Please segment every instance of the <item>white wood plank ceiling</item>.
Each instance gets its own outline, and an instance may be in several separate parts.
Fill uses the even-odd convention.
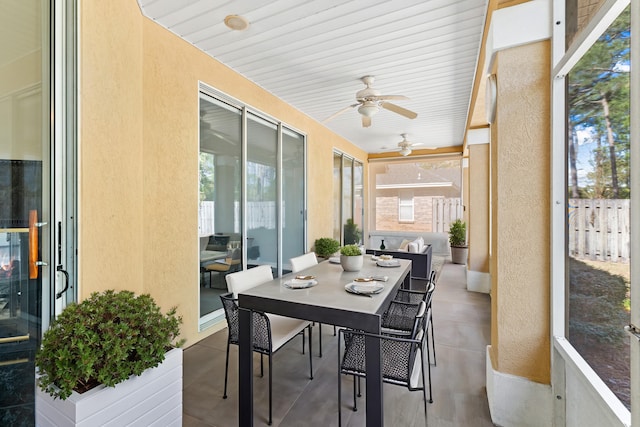
[[[370,127],[363,128],[358,108],[352,108],[325,123],[330,129],[371,153],[396,146],[406,132],[410,141],[423,144],[423,148],[462,145],[488,0],[231,0],[138,0],[142,13],[257,84],[320,122],[342,109],[356,103],[355,93],[365,87],[360,78],[367,75],[375,76],[373,87],[383,95],[404,95],[410,100],[391,100],[394,104],[417,113],[417,118],[412,120],[387,109],[380,109],[372,118]],[[227,15],[242,15],[250,24],[245,31],[232,31],[223,23]]]

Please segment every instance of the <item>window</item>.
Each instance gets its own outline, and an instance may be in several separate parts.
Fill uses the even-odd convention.
[[[398,203],[398,214],[399,222],[414,222],[414,201],[413,197],[400,197]]]
[[[575,419],[587,410],[591,415],[603,414],[601,418],[592,421],[599,425],[615,416],[621,425],[631,425],[640,413],[640,400],[632,398],[640,384],[640,341],[624,333],[626,325],[640,325],[640,297],[632,254],[640,252],[640,232],[625,205],[636,206],[640,197],[637,165],[640,154],[640,84],[640,68],[631,66],[640,62],[640,47],[631,41],[637,39],[640,11],[638,1],[616,0],[602,2],[579,28],[576,34],[571,34],[572,9],[583,4],[582,0],[567,0],[566,10],[559,4],[554,4],[554,22],[564,22],[566,13],[566,40],[573,40],[565,47],[564,27],[554,25],[553,56],[553,125],[552,250],[552,320],[554,363],[553,376],[566,387],[566,420]]]
[[[630,323],[630,248],[629,217],[631,168],[630,161],[630,94],[630,10],[628,6],[611,24],[575,65],[567,76],[568,133],[567,137],[568,167],[568,244],[567,248],[568,288],[568,340],[628,409],[631,405],[630,388],[630,354],[629,339],[623,328]]]
[[[363,237],[364,211],[363,206],[363,167],[362,163],[342,153],[335,151],[334,157],[334,238],[345,244],[361,244]]]

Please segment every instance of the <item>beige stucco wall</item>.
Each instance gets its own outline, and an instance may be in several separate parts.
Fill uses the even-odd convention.
[[[149,292],[165,310],[176,304],[184,320],[183,334],[188,346],[214,331],[198,332],[199,253],[197,224],[198,194],[198,80],[203,82],[306,133],[308,144],[308,250],[317,237],[332,235],[332,152],[335,147],[365,163],[365,178],[367,171],[365,153],[323,126],[142,16],[135,0],[111,0],[107,2],[81,2],[80,131],[80,212],[79,259],[81,298],[93,291],[110,288]]]
[[[469,228],[468,233],[469,237],[469,252],[468,269],[474,271],[488,273],[489,269],[489,180],[489,144],[476,144],[468,146],[469,154],[469,167],[468,206]]]
[[[117,0],[105,2],[79,2],[80,31],[79,36],[79,144],[78,269],[79,297],[84,300],[91,292],[109,288],[129,289],[137,293],[144,292],[142,250],[144,246],[142,181],[143,175],[142,150],[143,146],[142,119],[142,32],[138,8],[135,1]]]
[[[549,119],[550,101],[550,43],[546,41],[500,51],[497,55],[497,121],[492,127],[491,151],[492,183],[492,263],[491,267],[492,287],[492,361],[496,370],[542,383],[550,383],[550,311],[549,253],[550,123]]]

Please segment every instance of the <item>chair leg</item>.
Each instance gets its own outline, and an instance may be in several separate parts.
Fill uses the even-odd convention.
[[[427,416],[427,411],[426,390],[426,385],[425,381],[424,368],[422,368],[421,370],[422,380],[422,384],[423,400],[424,406],[425,422],[426,424]],[[430,398],[431,400],[431,389],[430,368],[430,364],[428,364],[429,374],[429,380]],[[424,359],[423,361],[423,356],[421,353],[421,359],[423,363]],[[419,351],[422,353],[421,349]],[[421,364],[424,366],[424,363]],[[429,402],[432,403],[432,400]]]
[[[430,318],[431,338],[433,349],[433,361],[434,366],[437,366],[436,358],[435,345],[434,330],[433,317]]]
[[[309,353],[310,373],[310,379],[313,380],[313,375],[312,356],[312,326],[310,325],[308,326],[309,332]]]
[[[260,353],[261,370],[260,375],[262,377],[264,376],[263,363],[263,353]]]
[[[269,373],[269,416],[268,425],[272,425],[272,354],[270,353],[268,357]]]
[[[338,419],[339,423],[338,426],[341,427],[341,373],[341,362],[340,357],[341,349],[340,340],[338,340],[338,358],[337,356],[338,362]]]
[[[362,397],[361,390],[361,377],[358,376],[357,379],[357,383],[358,391],[357,395],[358,397]]]
[[[302,335],[302,354],[305,354],[305,333],[303,328]]]
[[[427,363],[428,374],[429,390],[429,403],[433,403],[432,393],[431,378],[431,362],[430,357],[431,353],[430,350],[430,346],[428,336],[427,336],[424,342],[426,343]],[[424,365],[423,363],[423,367],[424,369]]]
[[[228,374],[229,354],[229,350],[230,344],[228,340],[227,344],[226,353],[225,374],[224,386],[223,399],[227,399],[227,386]]]
[[[353,379],[353,411],[355,412],[357,411],[357,407],[356,388],[356,381],[360,380],[358,376],[357,378],[354,374]]]

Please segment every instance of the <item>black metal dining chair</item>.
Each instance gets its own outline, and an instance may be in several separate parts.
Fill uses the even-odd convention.
[[[261,354],[261,378],[264,373],[262,355],[268,355],[269,379],[269,413],[268,424],[272,425],[272,355],[298,335],[302,335],[302,353],[305,354],[305,329],[308,329],[309,347],[309,357],[310,379],[313,379],[312,354],[312,339],[311,322],[272,314],[253,311],[253,351]],[[231,344],[238,345],[239,326],[237,294],[273,279],[271,268],[265,264],[251,269],[229,274],[225,277],[230,293],[220,296],[223,306],[228,326],[228,336],[226,352],[225,375],[223,398],[227,399],[227,388],[229,357],[229,349]]]
[[[354,377],[353,388],[353,410],[357,412],[357,397],[360,393],[356,391],[360,378],[366,377],[365,358],[365,337],[369,336],[380,340],[382,362],[381,366],[383,382],[391,384],[404,386],[411,391],[422,391],[423,397],[425,417],[426,423],[427,408],[425,380],[423,365],[422,346],[424,331],[422,325],[422,318],[426,313],[426,303],[422,301],[418,304],[404,303],[397,303],[398,309],[407,313],[415,311],[412,330],[409,336],[403,337],[385,334],[374,334],[348,329],[340,329],[338,345],[339,362],[338,377],[339,425],[341,425],[341,384],[340,375],[350,375]],[[344,340],[344,353],[341,353],[341,344]]]
[[[427,284],[427,289],[423,291],[403,289],[398,290],[394,299],[399,301],[412,302],[417,302],[423,299],[427,304],[428,315],[425,319],[425,334],[427,349],[431,351],[427,353],[429,362],[436,366],[436,356],[434,330],[432,311],[433,292],[435,291],[436,283],[436,272],[432,269]],[[431,352],[434,356],[432,361]]]
[[[383,333],[402,337],[406,337],[412,333],[413,312],[410,310],[411,306],[423,302],[425,303],[426,312],[422,318],[423,342],[423,346],[426,344],[428,381],[429,387],[429,403],[433,403],[431,375],[431,356],[430,347],[435,348],[432,328],[432,341],[430,345],[428,334],[429,328],[432,327],[432,300],[435,287],[435,283],[429,283],[425,292],[400,289],[397,293],[395,301],[393,300],[383,314],[381,323]]]

